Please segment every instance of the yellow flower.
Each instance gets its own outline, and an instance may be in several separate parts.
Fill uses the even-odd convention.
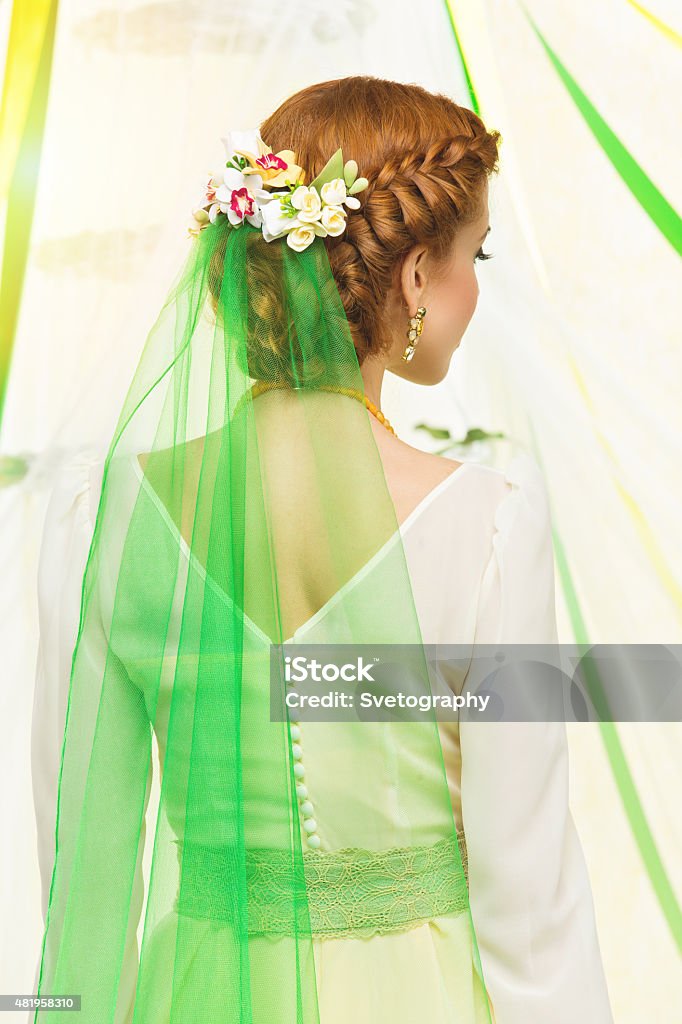
[[[328,205],[322,208],[321,223],[329,235],[336,236],[341,234],[345,229],[346,224],[345,213],[341,205]]]
[[[322,187],[321,192],[322,198],[327,205],[332,206],[338,206],[343,203],[346,198],[347,193],[345,181],[341,178],[337,178],[325,183]]]
[[[294,250],[299,252],[308,247],[314,240],[317,233],[313,224],[306,223],[296,227],[287,233],[286,237],[288,245]]]
[[[248,162],[248,166],[243,169],[242,174],[260,174],[264,185],[275,187],[281,187],[289,183],[303,183],[305,179],[305,171],[295,163],[295,153],[290,150],[284,150],[276,154],[257,136],[258,154],[244,149],[234,149],[235,153],[245,158]]]
[[[320,213],[322,206],[320,195],[315,188],[310,187],[301,185],[291,193],[291,206],[298,211],[298,220],[304,222],[312,222],[320,219]]]

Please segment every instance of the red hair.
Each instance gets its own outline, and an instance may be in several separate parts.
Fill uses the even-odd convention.
[[[370,353],[381,351],[392,343],[384,327],[383,307],[405,256],[416,243],[426,245],[437,266],[446,259],[459,228],[480,216],[486,179],[498,169],[499,131],[488,131],[479,116],[442,94],[432,93],[422,87],[364,75],[347,77],[311,85],[288,97],[260,126],[261,137],[274,153],[289,148],[296,154],[296,162],[306,170],[306,182],[312,181],[340,146],[345,160],[355,159],[361,176],[369,178],[369,187],[357,195],[362,207],[349,212],[344,233],[324,238],[333,272],[341,296],[360,362]]]

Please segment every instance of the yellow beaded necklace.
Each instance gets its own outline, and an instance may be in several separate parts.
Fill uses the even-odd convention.
[[[316,390],[324,390],[344,394],[363,402],[368,409],[393,435],[397,437],[396,432],[388,420],[377,406],[365,395],[357,389],[320,385]],[[289,387],[287,385],[276,382],[259,381],[250,388],[253,398],[265,391],[278,388]]]

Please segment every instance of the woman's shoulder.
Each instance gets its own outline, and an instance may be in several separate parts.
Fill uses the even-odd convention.
[[[472,504],[483,518],[487,518],[492,535],[501,543],[507,540],[520,540],[523,535],[543,537],[551,531],[550,506],[547,487],[543,473],[535,457],[526,449],[518,449],[505,465],[496,467],[483,463],[463,463],[467,466],[468,482],[473,492]],[[482,516],[487,508],[487,517]]]
[[[380,452],[384,476],[395,510],[398,522],[404,522],[429,499],[430,495],[440,491],[448,480],[459,471],[464,464],[456,460],[420,450],[399,439],[389,439]]]
[[[529,452],[520,449],[501,467],[471,460],[458,461],[443,459],[449,471],[406,520],[405,536],[424,564],[424,572],[433,572],[459,577],[480,573],[486,565],[499,564],[505,572],[511,566],[512,575],[517,565],[533,576],[538,565],[545,566],[552,549],[552,523],[546,484],[538,462]],[[452,573],[453,560],[457,568],[457,574]]]
[[[496,526],[502,530],[521,512],[534,513],[536,518],[545,518],[549,511],[548,495],[544,477],[537,460],[525,449],[518,449],[502,466],[494,466],[484,462],[472,460],[458,460],[445,456],[411,449],[404,459],[403,466],[398,469],[393,486],[387,474],[389,489],[392,485],[399,503],[408,506],[407,512],[423,503],[432,492],[452,501],[473,506],[480,517],[487,508],[496,518]],[[396,509],[400,518],[400,509],[396,503]],[[452,481],[453,487],[448,487],[448,481]]]

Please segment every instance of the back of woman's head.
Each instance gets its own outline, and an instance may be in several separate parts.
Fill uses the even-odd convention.
[[[259,126],[262,139],[273,152],[292,150],[309,183],[318,175],[337,148],[342,148],[344,161],[356,160],[360,175],[369,179],[368,187],[357,195],[361,208],[350,211],[342,235],[324,237],[331,267],[351,330],[359,361],[390,348],[391,342],[383,313],[388,294],[396,281],[404,256],[417,244],[426,246],[436,272],[447,260],[458,230],[481,215],[487,177],[498,170],[499,131],[488,131],[478,115],[444,95],[432,93],[422,87],[369,76],[352,76],[311,85],[290,96]],[[276,346],[286,341],[271,337],[269,359],[276,358]],[[262,254],[273,243],[258,247]]]

